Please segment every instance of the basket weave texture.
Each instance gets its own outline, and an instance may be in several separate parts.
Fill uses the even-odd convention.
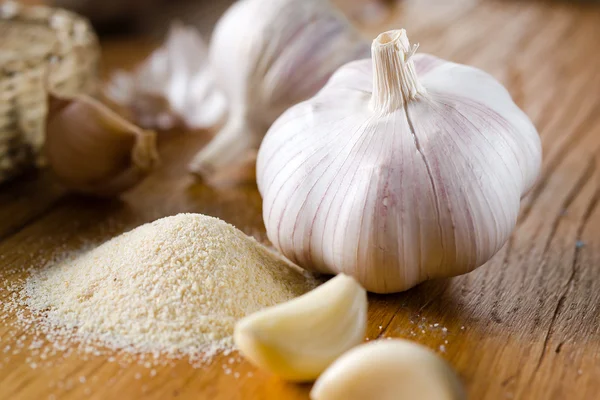
[[[98,41],[89,23],[83,18],[69,11],[40,6],[27,7],[14,2],[0,3],[0,183],[9,179],[31,166],[43,164],[42,150],[45,134],[45,119],[47,111],[46,87],[69,96],[79,93],[92,93],[96,90],[98,67],[100,55]]]

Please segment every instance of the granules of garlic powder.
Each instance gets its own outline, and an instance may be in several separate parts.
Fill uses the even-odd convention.
[[[198,214],[179,214],[144,225],[119,236],[72,260],[62,262],[34,273],[27,281],[23,290],[26,304],[41,322],[49,338],[64,338],[88,345],[96,345],[134,353],[147,352],[172,356],[209,357],[217,351],[231,349],[234,323],[239,319],[262,308],[292,299],[315,287],[317,282],[234,227],[218,219]]]

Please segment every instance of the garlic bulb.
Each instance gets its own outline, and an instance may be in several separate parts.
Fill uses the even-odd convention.
[[[361,345],[347,352],[338,359],[322,374],[313,387],[310,394],[311,400],[413,400],[417,399],[438,400],[459,400],[466,399],[466,394],[458,377],[447,363],[426,347],[406,340],[393,339],[391,340],[381,340]]]
[[[260,311],[244,318],[236,324],[234,335],[235,342],[242,354],[254,364],[270,371],[290,381],[313,381],[341,354],[362,342],[366,330],[367,316],[367,293],[353,278],[340,274],[312,291],[290,301]]]
[[[216,86],[214,76],[208,62],[208,49],[202,38],[195,28],[173,22],[164,45],[153,52],[134,73],[119,71],[115,73],[105,89],[106,96],[116,103],[131,110],[137,122],[144,127],[166,129],[183,124],[188,127],[196,129],[212,127],[224,119],[227,107],[224,95]]]
[[[464,274],[483,264],[502,247],[515,225],[522,195],[534,184],[540,168],[541,148],[539,137],[530,120],[513,102],[507,91],[492,76],[474,68],[445,61],[429,55],[415,55],[416,46],[410,47],[405,30],[382,33],[372,44],[372,60],[355,61],[339,69],[324,88],[313,98],[290,109],[272,126],[260,147],[257,162],[257,183],[263,199],[263,215],[269,239],[287,257],[304,268],[325,273],[343,272],[356,278],[367,290],[383,293],[405,290],[427,279]]]
[[[148,174],[158,161],[155,132],[144,131],[128,122],[97,101],[83,94],[73,98],[66,98],[51,94],[49,98],[49,105],[46,129],[45,156],[52,171],[66,186],[79,192],[103,196],[115,195],[132,187]]]
[[[346,19],[326,0],[241,0],[233,5],[224,15],[216,26],[210,48],[210,59],[218,84],[224,91],[229,104],[229,114],[227,124],[206,147],[199,152],[190,165],[191,172],[206,176],[228,164],[234,163],[249,149],[257,149],[267,129],[287,108],[315,94],[324,85],[335,70],[346,62],[368,56],[368,45]]]

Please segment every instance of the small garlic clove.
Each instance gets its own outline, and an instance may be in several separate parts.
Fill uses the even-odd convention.
[[[102,104],[88,96],[82,95],[71,98],[61,97],[55,94],[49,94],[45,152],[48,163],[54,174],[68,187],[79,192],[103,196],[115,195],[132,187],[148,174],[158,161],[155,132],[143,130],[125,120]]]
[[[424,346],[406,340],[394,339],[376,341],[359,346],[347,352],[334,362],[317,380],[310,393],[311,400],[412,400],[416,399],[439,400],[459,400],[466,399],[466,394],[458,377],[446,362]]]
[[[365,290],[351,277],[341,274],[311,292],[288,302],[258,312],[239,321],[235,328],[234,339],[242,354],[254,364],[270,371],[289,381],[310,381],[316,379],[323,370],[341,354],[361,342],[365,334],[367,314],[367,298]]]

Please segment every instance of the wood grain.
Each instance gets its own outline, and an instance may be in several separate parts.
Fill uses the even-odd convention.
[[[390,18],[378,26],[364,27],[369,36],[391,27],[404,26],[423,51],[488,70],[505,84],[519,105],[532,117],[542,136],[544,154],[543,173],[537,185],[524,200],[518,226],[509,242],[488,264],[469,274],[452,279],[428,282],[408,292],[386,296],[370,296],[368,340],[384,337],[405,337],[425,344],[447,359],[460,374],[472,399],[596,399],[600,390],[600,165],[600,56],[597,51],[600,34],[600,8],[592,5],[552,2],[462,0],[453,2],[401,1]],[[184,211],[200,212],[220,217],[261,240],[265,240],[260,197],[254,185],[213,188],[196,181],[184,171],[188,158],[209,139],[209,133],[177,133],[165,135],[161,141],[162,167],[119,201],[97,201],[68,194],[43,173],[0,188],[0,281],[0,300],[6,301],[9,291],[2,290],[26,277],[23,267],[37,268],[52,257],[100,241],[150,220]],[[87,356],[74,352],[65,358],[61,353],[51,358],[52,366],[31,369],[32,349],[12,353],[22,332],[13,314],[8,314],[0,326],[0,399],[148,398],[241,399],[306,399],[311,386],[287,384],[232,356],[219,357],[206,367],[194,369],[184,360],[152,370],[138,365],[123,367],[104,356]],[[151,47],[146,41],[104,43],[108,68],[130,64],[144,56]]]

